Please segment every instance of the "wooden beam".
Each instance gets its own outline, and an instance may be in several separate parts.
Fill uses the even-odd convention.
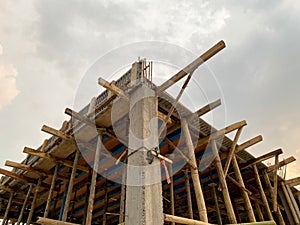
[[[78,224],[71,223],[55,220],[41,217],[39,217],[37,221],[38,224],[47,225],[80,225]]]
[[[300,177],[296,177],[298,178],[294,178],[287,180],[285,180],[285,184],[291,186],[289,187],[293,187],[299,185],[300,185]]]
[[[73,118],[78,120],[87,125],[92,126],[90,127],[94,127],[96,126],[95,123],[92,122],[89,118],[74,111],[68,108],[65,109],[65,114],[66,114],[72,117]]]
[[[191,219],[189,219],[181,217],[165,214],[164,215],[164,221],[169,222],[174,222],[179,224],[192,225],[210,225],[210,223],[206,222],[198,221]]]
[[[188,169],[186,169],[184,170],[185,180],[185,187],[187,195],[188,214],[190,219],[193,219],[193,209],[192,204],[191,189],[189,180]]]
[[[7,206],[6,205],[6,209],[4,215],[2,219],[2,225],[8,224],[8,220],[7,222],[8,218],[9,212],[11,208],[12,203],[14,195],[13,191],[11,194],[10,192],[10,195]]]
[[[74,138],[70,135],[66,134],[63,132],[59,130],[57,130],[53,128],[46,125],[43,125],[42,129],[41,130],[52,135],[59,137],[65,140],[71,140]]]
[[[47,171],[39,169],[34,168],[31,166],[19,163],[14,162],[12,161],[6,160],[5,165],[6,166],[8,166],[16,168],[30,172],[32,172],[41,175],[47,175],[52,177],[54,175],[50,172],[52,171]],[[68,176],[58,175],[57,178],[63,180],[69,180]]]
[[[273,211],[276,212],[277,212],[278,208],[277,200],[277,196],[278,190],[277,191],[278,181],[278,175],[277,175],[279,160],[279,154],[283,153],[282,152],[281,150],[281,153],[276,154],[275,157],[274,171],[274,175],[273,182],[274,180],[273,191]]]
[[[198,68],[201,64],[205,62],[224,48],[225,48],[225,44],[224,41],[220,41],[203,54],[196,59],[191,63],[181,70],[176,74],[168,80],[162,84],[157,88],[157,93],[160,93],[164,91],[178,81],[187,75],[187,74],[192,72]]]
[[[47,147],[49,140],[47,139],[45,139],[43,143],[41,148],[41,152],[46,152],[47,151],[46,147]]]
[[[242,127],[246,125],[247,124],[245,120],[243,120],[243,121],[235,123],[222,129],[212,133],[210,135],[199,140],[198,139],[197,147],[203,146],[203,145],[207,144],[210,140],[214,140],[224,135]]]
[[[252,192],[243,186],[237,181],[229,175],[228,175],[225,177],[239,188],[246,192],[250,195],[252,195]]]
[[[199,117],[207,113],[221,105],[221,99],[219,99],[215,101],[206,105],[195,112]]]
[[[295,157],[292,156],[279,162],[278,166],[279,168],[289,164],[290,163],[294,162],[295,161],[296,161]],[[267,169],[268,174],[269,173],[273,171],[274,171],[275,167],[275,165],[271,165],[273,166],[269,166]]]
[[[254,165],[258,163],[271,158],[277,155],[278,157],[278,155],[283,153],[282,149],[278,149],[273,151],[256,158],[250,160],[245,163],[244,163],[241,165],[241,169],[245,169],[246,168]]]
[[[23,175],[19,174],[9,171],[8,171],[4,169],[0,168],[0,173],[6,176],[8,176],[17,180],[19,180],[25,183],[31,183],[36,184],[37,182],[37,180],[35,179],[29,178]]]
[[[217,184],[215,183],[210,183],[208,186],[212,188],[213,195],[216,209],[217,215],[217,219],[218,225],[222,225],[222,219],[219,205],[218,200],[217,194],[216,192],[216,188]]]
[[[2,184],[0,184],[0,189],[6,191],[10,193],[13,193],[15,191],[9,187]]]
[[[119,88],[115,85],[112,83],[110,83],[104,79],[100,77],[98,79],[98,84],[102,86],[113,93],[113,94],[117,95],[122,98],[126,100],[127,101],[129,101],[129,97],[128,94],[126,94],[123,90]]]
[[[262,141],[263,139],[264,138],[260,135],[257,136],[243,143],[237,147],[235,153],[236,151],[236,153],[245,149],[253,145]]]
[[[73,168],[73,162],[60,158],[55,157],[48,153],[44,153],[27,147],[25,147],[23,151],[25,153],[36,156],[38,157],[47,159],[55,163],[60,163],[67,167]],[[89,167],[81,166],[83,165],[78,165],[77,168],[78,169],[85,172],[89,172]]]

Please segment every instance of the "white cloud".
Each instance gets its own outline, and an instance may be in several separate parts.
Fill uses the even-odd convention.
[[[0,109],[1,109],[7,105],[17,96],[19,92],[16,86],[16,79],[17,71],[14,67],[13,65],[1,65],[0,63]]]

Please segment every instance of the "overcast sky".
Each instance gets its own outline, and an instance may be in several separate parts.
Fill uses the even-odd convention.
[[[265,141],[247,150],[256,156],[281,147],[285,151],[280,159],[294,155],[300,163],[300,88],[300,64],[299,60],[300,44],[300,1],[294,0],[205,1],[163,1],[159,0],[145,1],[50,1],[1,0],[0,5],[0,166],[3,167],[5,160],[22,161],[25,156],[22,152],[25,145],[36,149],[48,135],[39,131],[44,123],[59,129],[63,121],[70,118],[63,113],[66,107],[73,107],[78,89],[85,74],[100,57],[112,51],[116,54],[125,46],[141,46],[144,42],[149,47],[150,40],[157,47],[159,43],[176,46],[190,53],[187,59],[200,54],[222,39],[226,42],[227,47],[207,63],[210,73],[197,74],[196,82],[207,88],[207,92],[214,90],[210,85],[220,84],[215,95],[222,94],[223,106],[215,111],[215,116],[220,115],[226,125],[245,119],[248,123],[242,134],[240,143],[258,134],[262,134]],[[294,163],[289,166],[288,176],[292,177],[300,174],[300,168]],[[99,75],[109,79],[99,67],[98,74],[94,74],[95,78],[93,85],[97,88],[97,79]],[[186,95],[197,96],[197,91],[191,84]],[[109,65],[117,71],[121,69],[119,64],[110,59]],[[173,69],[164,69],[165,79],[173,75]],[[148,48],[144,55],[137,55],[127,63],[133,62],[138,56],[147,58]],[[197,98],[192,97],[196,108],[201,106]],[[161,59],[165,56],[162,48]],[[181,65],[174,63],[175,67]],[[212,76],[214,81],[210,82]]]

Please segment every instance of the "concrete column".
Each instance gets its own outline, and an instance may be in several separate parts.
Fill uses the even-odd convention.
[[[162,185],[161,184],[161,170],[160,161],[154,157],[152,162],[150,165],[147,159],[147,151],[154,147],[158,147],[158,136],[157,103],[154,91],[144,84],[137,84],[132,91],[131,89],[130,98],[130,108],[129,117],[130,121],[129,134],[128,159],[127,170],[126,204],[125,209],[125,224],[128,225],[138,224],[149,225],[163,225]]]

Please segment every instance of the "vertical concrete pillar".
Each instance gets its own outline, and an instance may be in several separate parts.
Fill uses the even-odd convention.
[[[162,185],[161,184],[161,169],[160,162],[155,156],[150,164],[147,158],[149,158],[148,151],[153,148],[158,146],[158,135],[157,104],[155,92],[145,84],[141,83],[136,85],[130,94],[130,108],[129,117],[130,121],[129,134],[128,159],[127,170],[127,178],[125,216],[125,224],[128,225],[138,224],[149,225],[163,225]]]

